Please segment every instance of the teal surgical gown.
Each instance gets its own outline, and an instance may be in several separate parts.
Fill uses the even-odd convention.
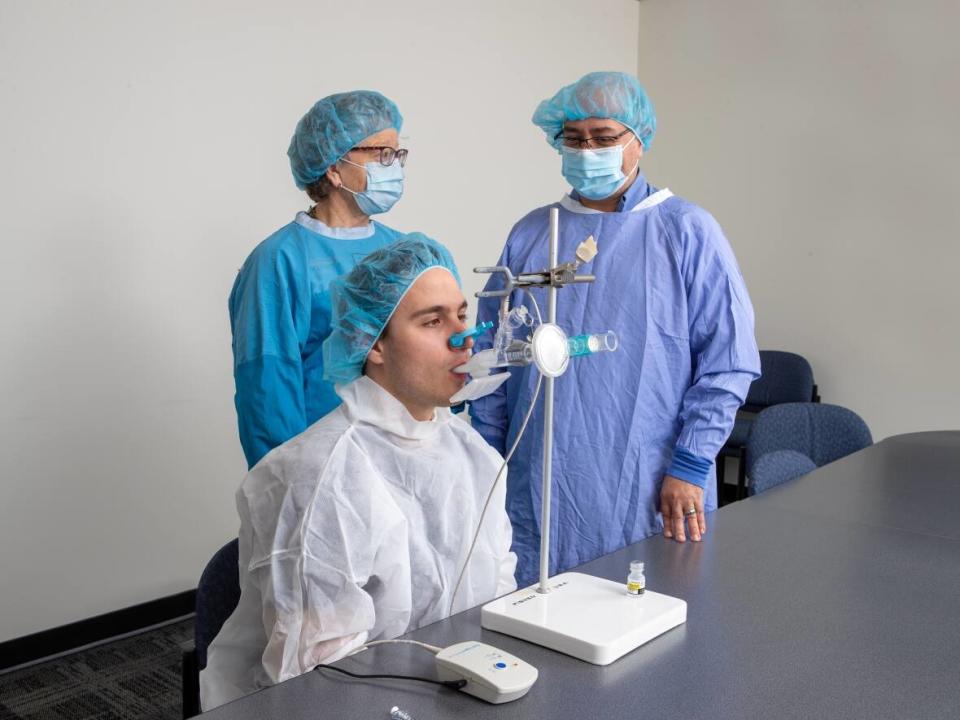
[[[298,434],[341,403],[332,386],[323,380],[322,343],[329,333],[331,308],[328,287],[331,280],[353,268],[361,258],[398,238],[399,232],[376,222],[360,228],[330,228],[302,211],[288,224],[259,244],[246,260],[235,281],[229,300],[234,355],[235,399],[241,443],[249,466],[253,467],[267,452]]]
[[[713,460],[731,431],[735,414],[760,370],[752,307],[734,255],[717,222],[705,211],[665,190],[657,191],[640,175],[624,195],[616,212],[598,212],[581,205],[575,195],[530,213],[515,225],[497,264],[511,267],[514,274],[543,270],[548,264],[549,208],[559,206],[559,262],[572,261],[577,245],[593,234],[600,253],[578,272],[596,274],[595,283],[570,285],[558,292],[556,321],[570,335],[615,330],[621,344],[615,352],[570,359],[569,370],[555,381],[555,404],[550,572],[563,571],[662,531],[658,494],[666,472],[704,488],[707,512],[717,507]],[[539,564],[543,414],[541,398],[508,470],[507,508],[514,528],[514,550],[518,556],[517,578],[521,586],[536,580]],[[537,372],[532,366],[511,369],[511,378],[495,393],[471,403],[473,425],[502,454],[512,445],[533,395]],[[498,297],[480,300],[477,321],[497,321]],[[534,290],[542,313],[546,314],[545,290]],[[491,346],[492,332],[476,342],[477,351]],[[503,286],[494,275],[487,289]],[[511,302],[530,302],[517,292]]]

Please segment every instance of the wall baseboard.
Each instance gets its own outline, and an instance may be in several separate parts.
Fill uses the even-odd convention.
[[[121,635],[129,633],[193,613],[195,609],[196,593],[194,589],[76,622],[0,643],[0,671]]]

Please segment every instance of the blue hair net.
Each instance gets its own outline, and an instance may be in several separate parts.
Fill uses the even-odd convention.
[[[288,150],[291,168],[297,186],[302,189],[316,181],[336,162],[366,137],[389,128],[401,129],[402,118],[396,104],[378,92],[361,90],[331,95],[320,100],[298,122]]]
[[[332,310],[331,332],[322,345],[325,380],[336,384],[347,384],[360,376],[368,353],[386,326],[397,307],[409,289],[423,272],[434,267],[444,268],[451,272],[459,286],[461,281],[451,254],[444,246],[420,233],[408,233],[390,244],[367,255],[348,273],[333,280],[330,285]]]
[[[645,150],[649,148],[656,130],[656,120],[653,107],[644,89],[633,75],[617,72],[594,72],[586,75],[574,84],[564,87],[551,98],[540,102],[531,120],[546,133],[548,142],[559,150],[562,141],[555,139],[566,121],[594,118],[608,118],[618,121],[633,131],[642,143]]]

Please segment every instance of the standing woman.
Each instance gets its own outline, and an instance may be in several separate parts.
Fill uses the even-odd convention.
[[[355,91],[332,95],[319,100],[298,123],[288,151],[295,183],[314,201],[312,207],[259,244],[248,257],[236,279],[229,300],[239,434],[248,465],[252,468],[267,452],[296,435],[341,403],[331,384],[324,382],[321,346],[330,331],[329,281],[351,270],[361,258],[393,241],[401,233],[370,219],[372,215],[387,212],[402,195],[407,151],[398,147],[402,118],[396,105],[378,92]]]

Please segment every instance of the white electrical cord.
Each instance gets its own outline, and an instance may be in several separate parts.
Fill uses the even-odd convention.
[[[495,490],[500,481],[509,462],[520,443],[536,405],[543,379],[542,373],[538,373],[537,383],[528,409],[516,438],[508,452],[488,493],[468,552],[461,569],[451,597],[449,614],[453,613],[454,602],[479,536],[484,518]],[[537,318],[538,325],[543,323],[539,307],[535,298],[529,288],[521,288],[529,297],[533,305]]]
[[[385,644],[410,644],[421,647],[435,654],[440,652],[442,648],[418,641],[403,639],[392,639],[388,640],[379,640],[366,643],[358,647],[343,657],[349,657],[357,654],[373,646]]]

